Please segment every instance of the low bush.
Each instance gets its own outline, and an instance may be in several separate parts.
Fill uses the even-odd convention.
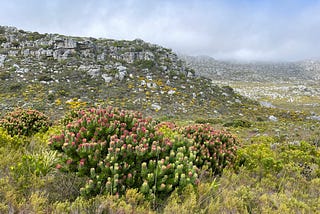
[[[18,108],[13,111],[6,114],[4,118],[0,120],[0,126],[7,130],[7,131],[11,136],[18,135],[30,136],[40,131],[47,131],[49,127],[49,118],[44,114],[36,110],[26,110],[19,108]]]
[[[228,121],[225,123],[224,124],[225,127],[241,127],[248,128],[252,126],[251,122],[247,120],[241,119],[233,119],[235,120]]]

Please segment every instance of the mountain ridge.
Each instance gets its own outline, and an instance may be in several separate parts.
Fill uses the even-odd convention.
[[[90,106],[111,105],[134,110],[139,110],[149,115],[190,117],[194,116],[213,117],[226,114],[231,111],[236,111],[240,114],[246,105],[256,105],[256,103],[236,93],[229,87],[220,87],[216,85],[209,79],[195,75],[195,71],[187,66],[172,50],[137,39],[133,41],[64,36],[57,34],[42,34],[35,32],[28,32],[12,27],[1,26],[0,31],[0,59],[1,103],[0,108],[2,112],[7,111],[16,106],[34,108],[45,111],[51,115],[62,115],[65,111],[79,107]]]
[[[315,82],[320,80],[320,60],[308,60],[289,62],[245,62],[227,61],[217,60],[209,56],[191,56],[180,54],[179,57],[186,62],[186,64],[195,70],[197,75],[204,76],[211,79],[218,80],[245,81],[258,81],[256,82],[264,81],[275,82],[288,81],[292,82],[301,81],[308,81]]]

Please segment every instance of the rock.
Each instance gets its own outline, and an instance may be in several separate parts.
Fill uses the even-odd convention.
[[[160,66],[161,70],[165,72],[169,69],[168,68],[167,66]]]
[[[187,75],[188,78],[194,77],[194,74],[192,72],[188,72]]]
[[[93,78],[94,78],[100,75],[100,69],[90,69],[89,71],[88,69],[88,74]]]
[[[106,83],[110,83],[113,79],[113,77],[111,77],[106,74],[102,74],[102,77]]]
[[[168,95],[172,95],[176,93],[177,92],[173,90],[169,90],[168,93]]]
[[[83,71],[88,70],[91,68],[89,67],[84,65],[80,65],[78,68],[78,70],[82,70]]]
[[[153,89],[157,88],[157,84],[152,82],[148,82],[147,85],[148,88]]]
[[[278,120],[278,118],[272,115],[268,117],[269,120],[275,122],[279,121]]]
[[[275,108],[274,104],[273,106],[272,103],[263,101],[262,102],[261,100],[260,104],[265,107],[271,108]]]
[[[309,117],[308,118],[308,119],[320,121],[320,116],[314,115]]]
[[[154,102],[151,106],[152,109],[156,111],[157,111],[161,110],[161,106],[159,104],[155,103]]]
[[[6,55],[0,55],[0,67],[3,67],[4,66],[4,62],[6,59]]]
[[[123,66],[118,66],[117,68],[119,72],[115,75],[115,79],[116,78],[121,81],[123,80],[127,73],[127,68]]]
[[[23,56],[25,57],[29,56],[30,52],[30,50],[29,49],[25,49],[24,51],[23,49]]]

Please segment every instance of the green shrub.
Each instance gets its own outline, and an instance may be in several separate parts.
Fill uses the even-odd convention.
[[[196,120],[195,119],[195,123],[202,124],[208,124],[206,123],[213,124],[218,124],[223,122],[222,119],[218,118],[200,118]]]
[[[252,126],[251,122],[243,119],[234,119],[234,120],[226,122],[224,125],[226,127],[241,127],[248,128]]]
[[[236,159],[237,142],[235,138],[230,134],[226,132],[216,130],[208,124],[198,124],[184,127],[181,132],[184,136],[193,141],[193,144],[190,150],[193,151],[196,157],[194,162],[197,167],[205,169],[214,174],[221,174],[223,170],[226,166],[232,166]]]
[[[252,138],[253,143],[238,150],[238,156],[237,165],[242,166],[249,170],[259,177],[270,175],[277,176],[284,173],[289,173],[289,168],[292,175],[292,177],[302,176],[308,180],[319,177],[320,173],[319,167],[320,161],[320,153],[317,147],[304,141],[288,142],[279,143],[272,137],[261,136],[259,137]]]
[[[209,126],[197,126],[184,129],[176,129],[169,123],[157,125],[155,121],[150,118],[143,118],[141,114],[137,112],[125,111],[110,107],[106,109],[95,109],[81,110],[69,117],[66,121],[73,119],[65,128],[61,134],[53,136],[50,141],[50,147],[62,153],[61,162],[57,167],[64,171],[75,172],[80,176],[89,176],[87,183],[81,190],[82,194],[89,196],[102,193],[123,195],[128,188],[138,189],[149,199],[166,197],[175,189],[183,188],[189,184],[196,185],[199,181],[199,173],[202,168],[215,173],[221,173],[223,168],[233,161],[235,148],[235,139],[226,133],[216,132]],[[200,139],[203,134],[207,135]]]
[[[4,36],[0,36],[0,45],[3,43],[7,42],[7,38]]]
[[[46,131],[49,127],[49,119],[47,116],[40,112],[36,110],[26,110],[19,108],[13,111],[8,113],[1,121],[0,119],[0,126],[7,130],[8,133],[12,136],[17,135],[21,135],[30,136],[40,131]]]

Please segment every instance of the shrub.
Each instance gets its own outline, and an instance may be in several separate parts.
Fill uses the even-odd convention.
[[[40,112],[36,110],[26,110],[19,108],[13,111],[8,113],[1,121],[0,119],[0,126],[1,126],[6,129],[8,133],[12,136],[17,135],[21,135],[30,136],[40,131],[46,131],[49,127],[49,119],[47,116]]]
[[[218,131],[208,124],[195,125],[187,126],[182,129],[181,133],[189,139],[193,140],[193,144],[190,149],[196,157],[194,162],[197,167],[203,168],[216,175],[221,174],[223,170],[226,166],[230,166],[234,163],[236,158],[237,142],[235,138],[230,134],[226,132],[222,131]]]
[[[233,151],[237,148],[232,144],[232,149],[225,145],[235,143],[235,139],[221,132],[215,132],[211,129],[206,133],[208,142],[217,142],[215,147],[208,145],[198,137],[194,138],[189,134],[191,127],[182,133],[171,124],[167,123],[158,125],[150,118],[143,118],[141,114],[137,112],[126,111],[110,107],[106,109],[93,109],[81,110],[68,116],[66,121],[70,121],[60,135],[52,136],[49,144],[51,148],[60,151],[62,155],[61,162],[57,167],[64,171],[75,172],[80,176],[89,176],[87,183],[81,190],[82,195],[90,196],[102,193],[123,195],[128,188],[139,189],[148,199],[164,198],[175,189],[183,188],[189,184],[196,185],[199,181],[199,169],[204,167],[216,173],[221,172],[223,167],[233,160]],[[206,132],[198,130],[191,135],[196,136]],[[209,134],[220,134],[211,138]],[[216,148],[221,149],[217,152],[213,152]],[[218,163],[223,165],[217,167]]]
[[[251,122],[243,119],[234,119],[234,120],[226,122],[224,125],[226,127],[241,127],[248,128],[252,126]]]
[[[0,45],[3,43],[7,42],[7,38],[4,36],[0,36]]]

